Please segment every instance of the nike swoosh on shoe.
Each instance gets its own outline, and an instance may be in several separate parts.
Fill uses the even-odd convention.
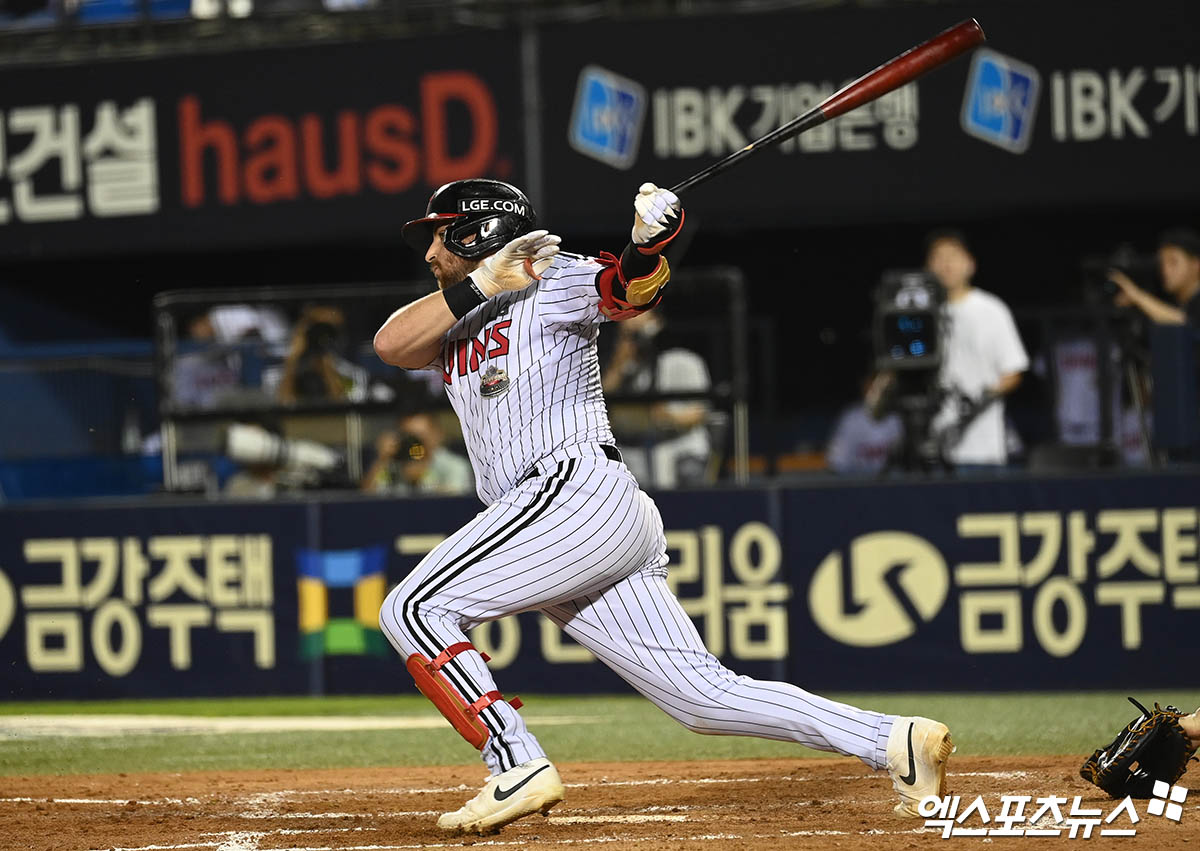
[[[507,790],[502,790],[498,784],[494,791],[494,798],[498,801],[504,801],[532,780],[536,776],[543,771],[551,767],[548,763],[542,766],[515,785]],[[910,763],[912,759],[911,750],[911,728],[910,731]]]

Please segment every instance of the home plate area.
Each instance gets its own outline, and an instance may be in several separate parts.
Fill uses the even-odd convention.
[[[0,847],[60,851],[165,851],[192,849],[220,851],[367,851],[472,846],[547,849],[600,845],[608,849],[773,848],[946,848],[1119,847],[1200,851],[1200,793],[1187,796],[1178,821],[1148,812],[1148,801],[1134,802],[1139,821],[1132,823],[1126,812],[1105,824],[1117,803],[1078,779],[1075,757],[952,758],[949,791],[961,797],[959,816],[980,796],[992,820],[985,824],[976,811],[960,824],[976,834],[944,836],[945,829],[893,816],[894,795],[888,778],[847,759],[750,760],[715,762],[601,763],[559,765],[568,797],[547,818],[534,814],[488,837],[449,836],[435,828],[437,814],[458,807],[481,787],[485,775],[479,767],[449,767],[5,778],[0,793]],[[997,827],[1003,796],[1032,796],[1026,816],[1034,814],[1039,796],[1064,798],[1063,819],[1079,795],[1078,808],[1102,811],[1089,839],[1080,828],[1073,839],[1063,823],[1059,836],[1045,835],[1054,828],[1054,818],[1009,825],[1017,835],[987,834]],[[1040,835],[1019,835],[1023,828],[1042,830]],[[1126,835],[1101,835],[1101,830],[1124,830]],[[1177,785],[1188,787],[1188,774]]]

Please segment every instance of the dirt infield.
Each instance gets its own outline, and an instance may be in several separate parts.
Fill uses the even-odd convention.
[[[252,851],[350,849],[362,851],[464,846],[546,849],[601,845],[606,849],[789,848],[890,849],[1075,847],[1086,840],[1089,846],[1200,850],[1200,792],[1189,794],[1180,823],[1147,813],[1147,801],[1136,802],[1140,820],[1133,826],[1124,813],[1111,823],[1095,825],[1091,839],[1069,838],[1066,826],[1060,836],[942,836],[942,830],[892,816],[893,794],[888,778],[847,759],[559,765],[569,796],[548,818],[533,815],[488,838],[447,837],[434,827],[437,813],[459,807],[484,780],[482,768],[417,768],[0,778],[0,848],[70,851],[101,849]],[[960,813],[980,795],[994,820],[1004,795],[1082,797],[1081,808],[1100,808],[1106,817],[1116,804],[1077,778],[1075,758],[956,758],[951,761],[950,791],[963,797]],[[1136,830],[1135,836],[1100,836],[1100,829]],[[974,814],[962,826],[979,829],[985,826]],[[1037,828],[1052,829],[1052,819],[1042,818]],[[1070,799],[1061,811],[1069,819]]]

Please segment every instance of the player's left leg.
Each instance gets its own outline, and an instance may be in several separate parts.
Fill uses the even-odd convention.
[[[487,696],[500,693],[482,655],[472,646],[465,631],[473,624],[457,606],[446,605],[440,597],[425,601],[424,589],[437,587],[442,578],[464,557],[501,538],[528,513],[516,500],[492,505],[431,551],[419,565],[387,595],[379,616],[383,634],[409,666],[415,680],[421,668],[425,669],[417,684],[467,739],[463,726],[474,726],[479,735],[473,742],[493,777],[529,761],[545,757],[545,753],[514,707],[502,699],[485,704]],[[468,716],[461,707],[477,707]]]
[[[626,469],[596,448],[593,456],[574,446],[541,462],[537,472],[433,550],[386,598],[380,613],[381,628],[395,649],[404,657],[419,686],[467,739],[478,747],[493,776],[484,790],[462,809],[439,818],[439,826],[449,830],[487,831],[562,800],[563,787],[542,749],[512,705],[502,699],[481,655],[468,643],[466,631],[474,625],[512,613],[549,606],[609,586],[658,559],[662,545],[661,521]]]
[[[513,704],[503,699],[481,653],[471,644],[465,631],[478,620],[467,614],[468,602],[454,597],[459,586],[453,571],[473,555],[491,551],[535,511],[544,490],[531,488],[526,499],[503,500],[490,507],[433,550],[410,575],[388,594],[380,613],[381,630],[402,657],[419,688],[466,739],[479,749],[491,775],[481,791],[457,810],[440,815],[437,826],[446,831],[490,833],[519,818],[540,811],[545,813],[564,798],[564,788],[557,771]],[[503,606],[506,595],[497,584],[494,605]],[[487,597],[486,589],[481,588],[476,603]]]
[[[795,742],[819,750],[857,757],[871,768],[890,770],[902,800],[896,812],[916,816],[916,805],[925,794],[943,794],[945,762],[953,746],[945,726],[925,719],[897,717],[859,708],[816,695],[785,682],[764,681],[733,673],[706,649],[693,624],[667,585],[665,566],[639,572],[601,592],[543,610],[548,617],[663,710],[691,730],[702,734],[751,736]]]

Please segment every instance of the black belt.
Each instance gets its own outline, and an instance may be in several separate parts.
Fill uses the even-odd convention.
[[[605,456],[610,460],[619,462],[623,461],[620,451],[615,445],[609,444],[597,444]],[[536,463],[533,468],[519,480],[518,485],[523,483],[537,476],[538,472]]]

